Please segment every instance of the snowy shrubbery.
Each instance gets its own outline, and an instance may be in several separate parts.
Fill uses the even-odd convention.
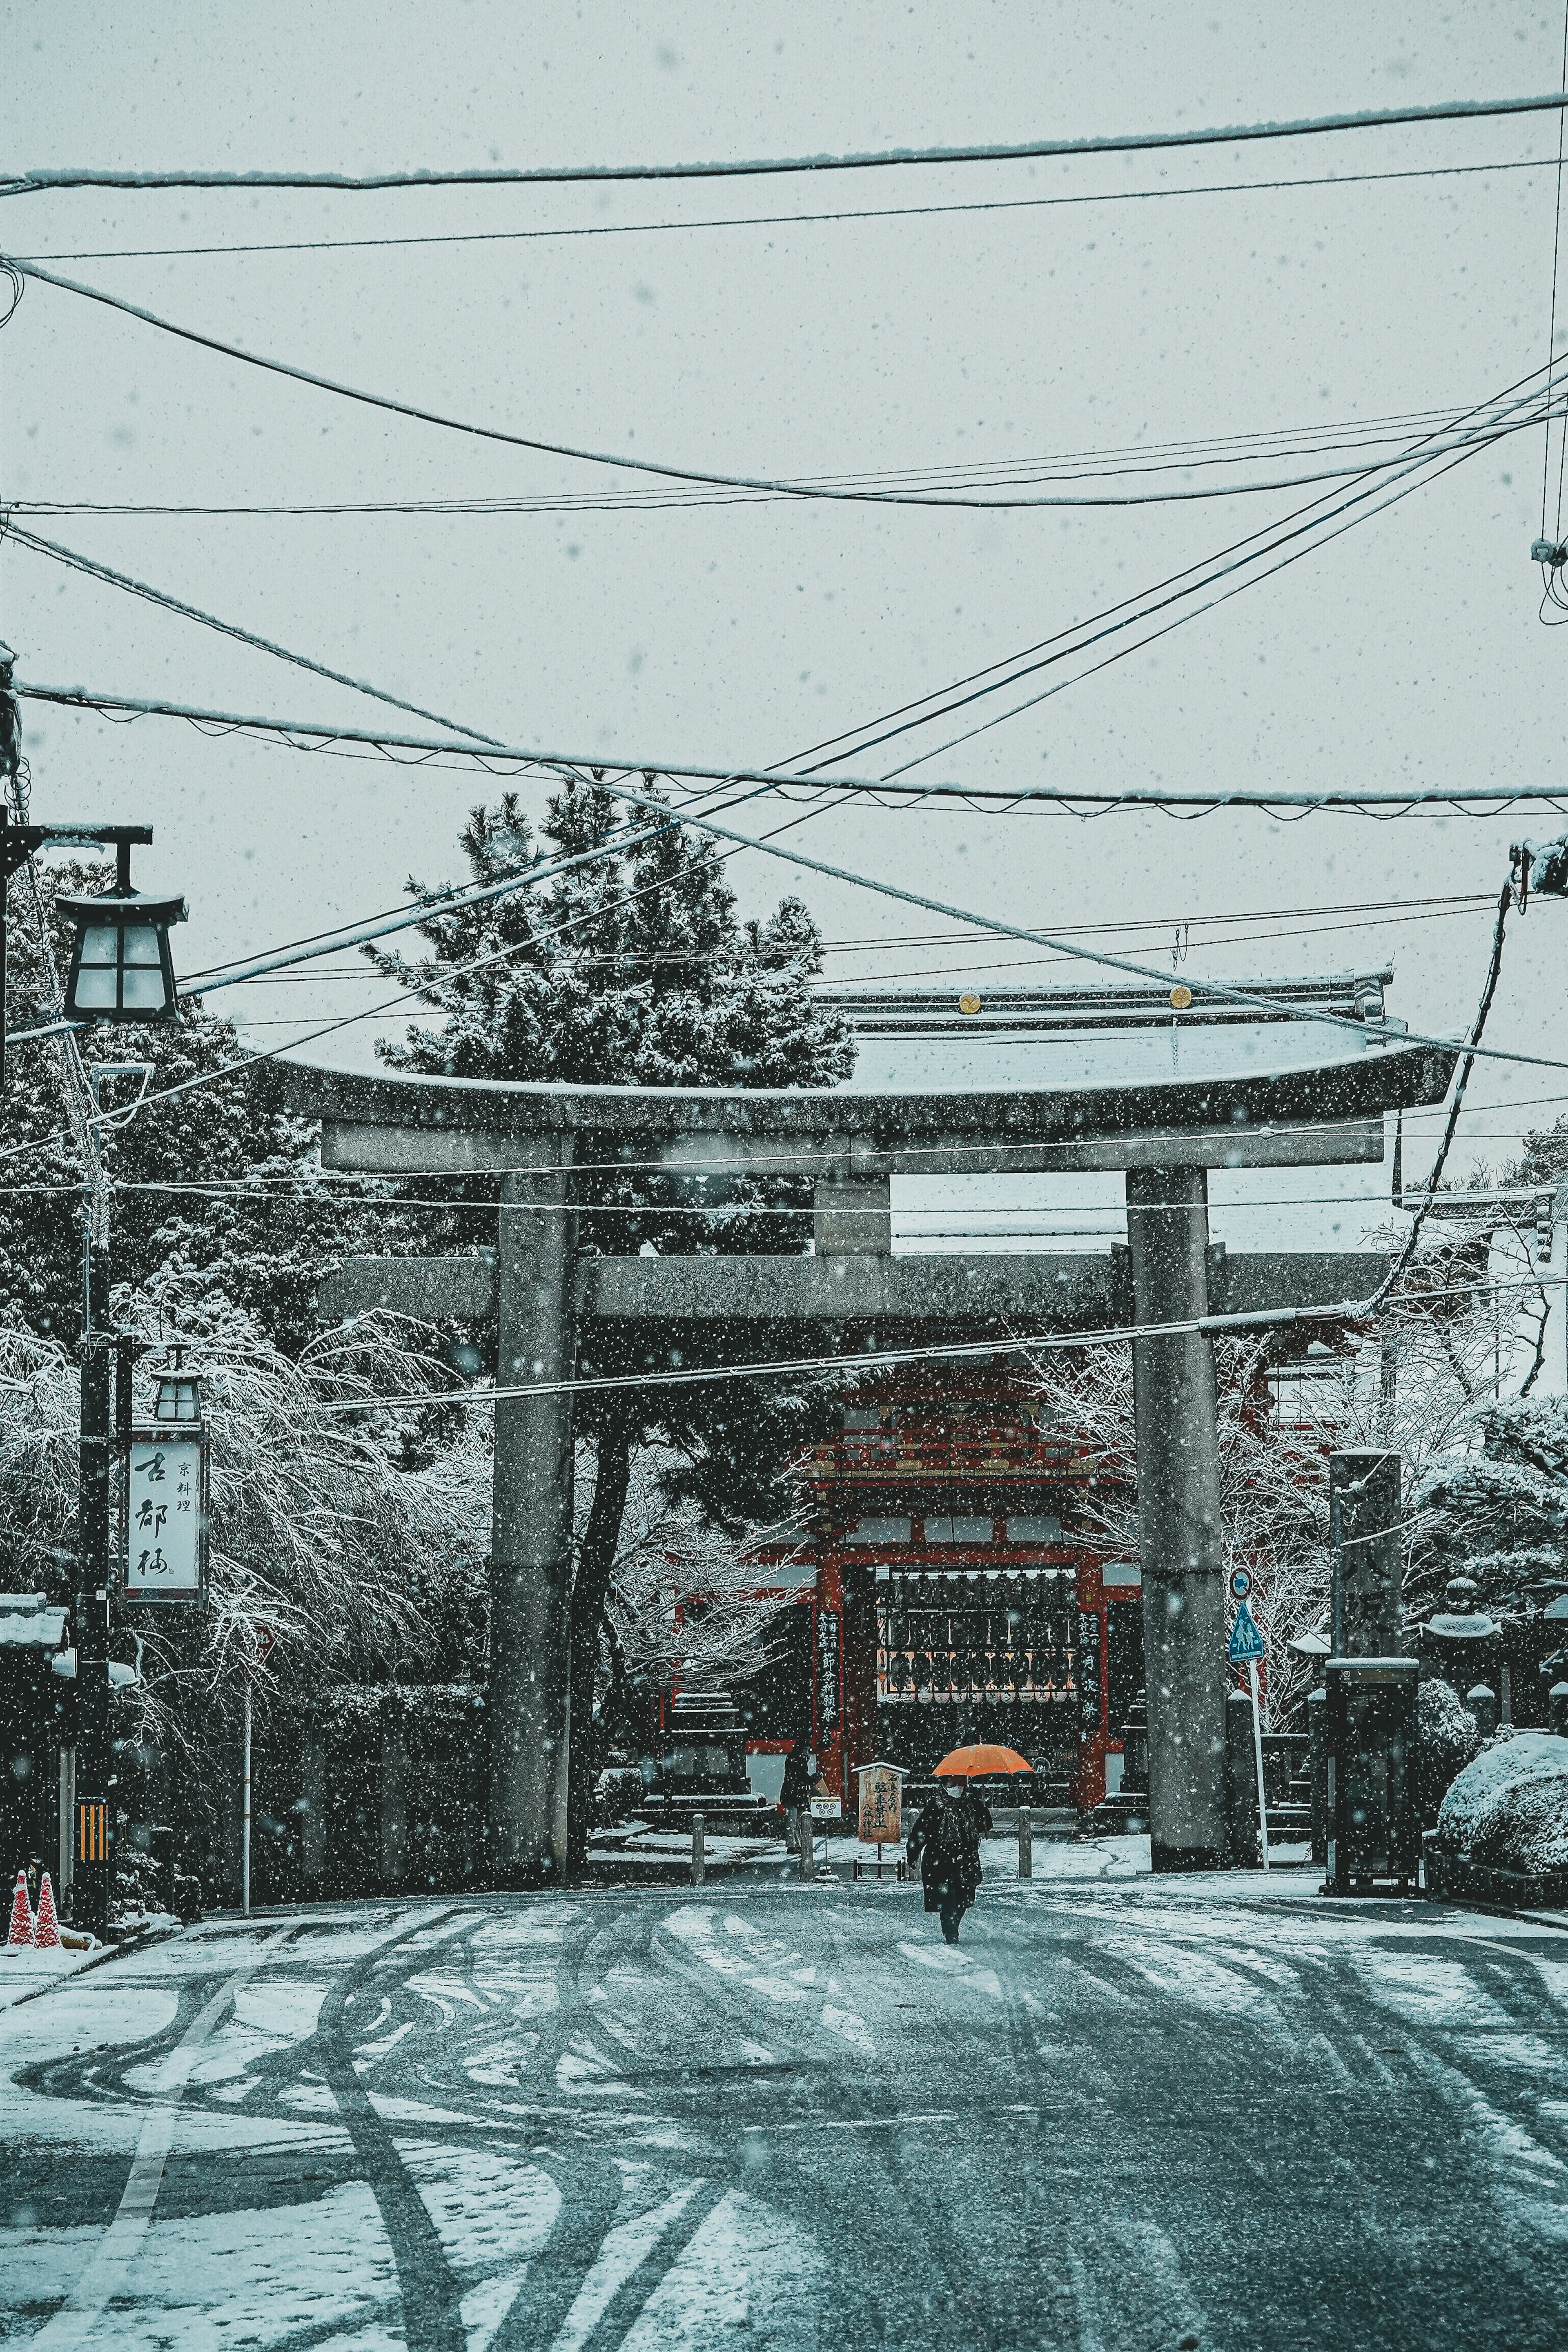
[[[1531,1874],[1568,1869],[1568,1740],[1550,1733],[1523,1731],[1497,1735],[1457,1777],[1443,1801],[1437,1823],[1438,1846],[1473,1864]]]
[[[1418,1694],[1418,1755],[1416,1769],[1418,1809],[1423,1822],[1430,1827],[1437,1819],[1445,1796],[1458,1775],[1477,1754],[1481,1736],[1476,1717],[1466,1707],[1452,1685],[1437,1676],[1421,1683]]]
[[[1483,1607],[1507,1608],[1531,1581],[1568,1573],[1568,1399],[1523,1397],[1489,1403],[1473,1416],[1467,1449],[1438,1453],[1416,1478],[1407,1500],[1407,1517],[1416,1531],[1421,1573],[1406,1588],[1406,1601],[1438,1591],[1448,1576],[1460,1571],[1478,1582]]]

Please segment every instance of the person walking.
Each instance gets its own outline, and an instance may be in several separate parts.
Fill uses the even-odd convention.
[[[907,1853],[910,1868],[921,1870],[925,1911],[939,1913],[944,1941],[956,1946],[963,1914],[973,1903],[982,1877],[978,1836],[966,1802],[953,1798],[945,1787],[940,1787],[920,1812],[908,1843]]]
[[[797,1743],[786,1755],[780,1800],[784,1812],[786,1851],[793,1853],[799,1852],[803,1819],[809,1827],[809,1806],[812,1780],[812,1763],[803,1744]]]

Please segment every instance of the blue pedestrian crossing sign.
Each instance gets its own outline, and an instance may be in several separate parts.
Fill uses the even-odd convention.
[[[1228,1661],[1233,1664],[1253,1662],[1260,1659],[1266,1654],[1263,1639],[1245,1600],[1238,1602],[1228,1646]]]

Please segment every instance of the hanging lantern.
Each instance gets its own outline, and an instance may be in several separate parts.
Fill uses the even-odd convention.
[[[155,1424],[199,1425],[201,1419],[200,1384],[196,1376],[185,1373],[176,1366],[175,1371],[159,1375],[153,1417]]]
[[[168,940],[169,927],[188,918],[184,898],[154,899],[135,892],[130,883],[130,828],[116,830],[117,874],[113,890],[92,897],[61,896],[56,903],[77,926],[64,1008],[69,1018],[142,1022],[178,1018],[177,991]]]
[[[118,885],[114,891],[93,897],[61,896],[56,903],[77,927],[64,1009],[68,1018],[141,1022],[178,1018],[177,991],[168,939],[170,926],[188,917],[184,898],[153,899]]]

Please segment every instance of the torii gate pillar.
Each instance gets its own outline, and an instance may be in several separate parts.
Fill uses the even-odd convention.
[[[1225,1703],[1227,1677],[1215,1371],[1211,1339],[1197,1332],[1134,1340],[1135,1425],[1148,1727],[1152,1862],[1155,1872],[1224,1868],[1229,1857],[1225,1782]],[[1207,1171],[1202,1167],[1128,1170],[1126,1186],[1136,1322],[1142,1325],[1185,1321],[1207,1314]]]
[[[489,1874],[497,1885],[530,1887],[563,1881],[565,1874],[570,1708],[570,1606],[574,1497],[572,1399],[566,1392],[500,1400],[496,1404],[490,1584]],[[498,1387],[571,1381],[574,1372],[577,1217],[559,1205],[568,1190],[574,1136],[555,1130],[526,1140],[517,1151],[552,1173],[510,1172],[502,1178],[497,1252]]]

